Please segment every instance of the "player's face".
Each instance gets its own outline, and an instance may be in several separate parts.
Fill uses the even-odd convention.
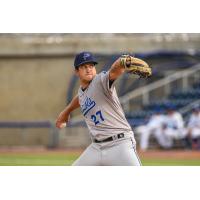
[[[167,113],[169,115],[173,115],[175,111],[173,110],[168,110]]]
[[[193,112],[195,115],[199,115],[200,111],[200,110],[195,110]]]
[[[79,67],[77,71],[76,69],[76,74],[79,76],[80,80],[85,82],[89,82],[93,79],[96,74],[96,69],[94,64],[92,63],[88,63],[84,64],[80,66]]]

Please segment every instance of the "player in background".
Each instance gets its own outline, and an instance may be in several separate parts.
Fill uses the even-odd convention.
[[[126,119],[117,95],[115,87],[115,82],[126,70],[128,65],[130,67],[132,56],[122,56],[113,63],[109,71],[97,74],[95,66],[97,62],[93,55],[89,52],[83,52],[76,55],[74,63],[75,71],[76,74],[79,78],[80,82],[80,87],[77,94],[70,103],[60,114],[56,122],[56,127],[61,128],[63,123],[68,122],[69,118],[71,112],[80,107],[88,128],[92,140],[91,144],[74,163],[73,165],[81,166],[90,165],[112,165],[139,166],[141,164],[136,151],[136,143],[134,138],[134,134],[129,124]]]
[[[162,140],[165,139],[160,135],[163,125],[165,121],[165,116],[166,115],[162,114],[162,110],[159,108],[157,108],[155,112],[150,118],[147,124],[137,127],[136,131],[139,135],[140,141],[140,149],[143,151],[147,150],[149,146],[149,140],[151,135],[155,136],[154,137],[160,145],[161,146],[163,146],[165,143],[166,142]]]
[[[162,147],[165,148],[170,148],[174,145],[173,144],[174,139],[183,140],[186,136],[186,134],[184,130],[184,121],[182,115],[177,111],[176,110],[174,106],[170,105],[169,105],[167,109],[167,115],[166,115],[163,127],[160,133],[158,133],[162,139],[163,142]]]
[[[196,149],[200,149],[200,107],[196,107],[194,108],[193,109],[193,110],[188,122],[186,129],[186,135],[187,135],[186,139],[186,143],[188,148]]]

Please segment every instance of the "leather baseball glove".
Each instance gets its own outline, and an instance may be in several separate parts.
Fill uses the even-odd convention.
[[[120,59],[120,62],[122,66],[124,66],[127,72],[127,73],[134,74],[135,74],[141,77],[142,78],[146,78],[151,76],[152,74],[152,70],[146,62],[138,58],[132,57],[134,56],[126,55],[122,55]]]

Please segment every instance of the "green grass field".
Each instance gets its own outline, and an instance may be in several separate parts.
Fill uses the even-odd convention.
[[[188,160],[182,159],[169,159],[167,160],[163,159],[159,159],[153,158],[155,159],[142,159],[142,162],[143,166],[200,166],[200,160],[198,159],[192,159]]]
[[[65,154],[67,155],[61,154],[40,154],[34,153],[36,154],[31,153],[21,154],[9,154],[5,153],[7,154],[0,155],[0,166],[64,166],[71,165],[76,158],[78,158],[78,155],[76,154]]]
[[[27,152],[25,153],[21,152],[13,153],[15,152],[12,152],[8,153],[0,153],[0,166],[68,166],[72,164],[74,160],[76,160],[80,154],[81,153],[57,152],[47,152],[43,153],[33,152]],[[171,157],[164,157],[162,158],[154,156],[153,159],[151,155],[149,158],[147,154],[146,156],[140,155],[143,166],[200,166],[200,157],[182,158],[178,158],[178,159],[174,157],[170,158]]]

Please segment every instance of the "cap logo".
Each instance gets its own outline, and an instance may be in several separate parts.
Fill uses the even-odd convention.
[[[88,53],[84,53],[83,57],[85,61],[87,58],[88,57],[90,57],[90,54]]]

